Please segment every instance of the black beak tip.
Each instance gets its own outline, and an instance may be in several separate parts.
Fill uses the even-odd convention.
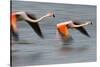
[[[92,21],[91,24],[92,25],[93,25]]]
[[[55,17],[55,15],[53,14],[54,19]]]

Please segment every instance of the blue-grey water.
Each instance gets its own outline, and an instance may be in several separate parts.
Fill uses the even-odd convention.
[[[45,19],[40,22],[40,26],[45,38],[43,39],[39,38],[37,35],[25,21],[22,21],[18,22],[18,29],[20,37],[20,40],[24,40],[23,44],[17,44],[19,43],[12,44],[12,63],[13,67],[22,66],[26,66],[50,64],[55,64],[70,63],[87,62],[95,62],[96,60],[96,6],[82,5],[63,4],[58,4],[52,3],[54,4],[49,3],[45,3],[31,2],[17,1],[13,1],[12,4],[12,10],[15,11],[27,11],[27,12],[35,14],[37,17],[38,18],[46,14],[47,12],[52,11],[54,12],[56,16],[55,18],[49,17]],[[75,20],[77,19],[82,21],[90,19],[93,23],[93,25],[89,25],[85,27],[90,35],[91,35],[91,38],[86,37],[76,30],[70,30],[71,36],[72,34],[73,41],[66,47],[65,48],[62,44],[62,42],[56,34],[57,30],[56,29],[56,24],[67,20],[72,20],[70,19]]]

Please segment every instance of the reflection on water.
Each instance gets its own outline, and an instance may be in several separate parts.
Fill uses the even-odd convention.
[[[80,47],[76,48],[68,45],[67,46],[63,46],[60,48],[60,52],[63,54],[60,55],[67,53],[67,52],[71,52],[74,51],[75,53],[78,52],[87,51],[88,48],[86,47]]]
[[[13,56],[13,61],[15,62],[11,64],[14,66],[23,66],[24,65],[25,66],[32,65],[36,63],[38,63],[38,61],[41,57],[42,54],[40,53],[35,53],[33,54],[32,52],[31,54],[18,56],[17,55]],[[17,64],[14,64],[15,63]]]
[[[70,37],[66,39],[62,39],[61,42],[62,40],[62,45],[66,46],[67,45],[72,45],[73,39],[74,38]]]
[[[23,66],[36,65],[49,64],[60,63],[64,63],[77,62],[81,62],[85,61],[86,60],[86,58],[84,58],[85,60],[83,60],[82,56],[83,57],[88,57],[86,56],[84,56],[86,52],[88,55],[87,50],[88,52],[89,48],[81,46],[82,47],[74,47],[71,45],[65,45],[67,46],[63,45],[62,45],[59,47],[54,48],[50,47],[51,48],[47,47],[46,49],[44,48],[40,49],[42,48],[38,49],[37,47],[37,49],[35,48],[36,46],[32,45],[31,47],[29,44],[27,48],[29,48],[32,50],[24,49],[19,49],[19,51],[16,49],[18,51],[14,51],[13,49],[12,59],[13,57],[13,64],[12,62],[13,66]],[[33,46],[33,50],[30,48]],[[78,60],[75,59],[76,57],[77,59]],[[24,46],[25,48],[25,45]],[[71,59],[72,58],[74,59]]]
[[[28,24],[23,21],[19,22],[18,25],[19,32],[20,38],[21,41],[17,42],[12,44],[12,61],[13,67],[20,66],[40,65],[47,64],[51,64],[66,63],[83,62],[87,62],[96,61],[96,7],[94,6],[86,6],[74,5],[52,4],[48,4],[24,2],[17,2],[13,1],[13,10],[20,10],[34,13],[39,17],[43,15],[49,11],[47,10],[53,10],[56,14],[56,15],[55,19],[51,18],[50,17],[47,21],[46,19],[40,22],[40,26],[43,33],[45,37],[44,39],[39,38],[36,34],[28,25]],[[67,41],[62,41],[56,37],[56,24],[60,22],[65,21],[68,19],[69,15],[72,19],[78,19],[82,20],[87,19],[91,19],[93,21],[93,25],[91,26],[86,27],[86,28],[90,35],[92,35],[91,38],[88,38],[79,33],[78,31],[74,30],[70,30],[71,34],[73,38],[74,39],[70,39]],[[66,18],[67,16],[67,19]]]

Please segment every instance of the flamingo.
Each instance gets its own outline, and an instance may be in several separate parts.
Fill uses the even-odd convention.
[[[88,37],[90,37],[90,36],[84,27],[85,26],[93,23],[90,21],[86,21],[85,23],[81,24],[79,23],[82,21],[76,21],[68,20],[70,21],[61,22],[57,24],[57,29],[60,36],[63,42],[66,42],[71,36],[69,30],[69,29],[73,29],[73,28],[79,31],[84,35]]]
[[[23,20],[27,22],[32,28],[32,30],[33,28],[36,33],[40,38],[44,38],[44,37],[41,30],[38,22],[39,22],[43,19],[47,17],[51,17],[51,16],[55,17],[56,16],[52,13],[54,12],[50,12],[43,16],[38,19],[34,16],[36,15],[30,14],[27,12],[17,11],[19,12],[11,12],[10,18],[11,17],[10,19],[11,21],[10,25],[11,29],[11,36],[13,36],[15,41],[18,41],[19,39],[19,37],[17,27],[17,21],[19,21]]]

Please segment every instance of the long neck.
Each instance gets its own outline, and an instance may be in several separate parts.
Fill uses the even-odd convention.
[[[28,16],[29,14],[22,12],[24,13],[20,13],[17,15],[21,15],[21,17],[25,20],[35,23],[35,22],[39,22],[40,21],[46,17],[48,16],[46,15],[45,15],[41,17],[38,19],[32,19],[36,17],[30,15],[31,17]]]
[[[39,22],[43,19],[47,17],[45,14],[44,16],[43,16],[33,22]]]

